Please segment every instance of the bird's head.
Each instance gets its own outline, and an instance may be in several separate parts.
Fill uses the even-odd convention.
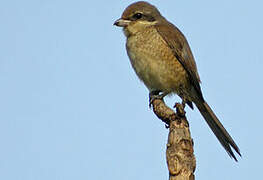
[[[163,18],[157,8],[152,5],[148,3],[143,1],[139,1],[128,6],[124,11],[120,19],[116,20],[114,23],[114,25],[124,28],[124,32],[126,36],[128,36],[136,33],[143,30],[148,27],[151,26],[155,25],[159,20]]]

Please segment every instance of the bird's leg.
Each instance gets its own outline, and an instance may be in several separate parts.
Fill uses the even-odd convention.
[[[180,98],[181,96],[182,102],[182,104],[181,102],[183,109],[184,109],[187,102],[188,102],[186,97],[183,92],[184,92],[184,89],[182,85],[180,85],[179,88],[179,94],[178,94]],[[174,108],[175,108],[177,103],[175,103]]]
[[[184,109],[186,105],[187,99],[183,96],[182,100],[182,104],[183,108]]]
[[[163,99],[168,93],[163,92],[162,94],[158,94],[162,91],[157,90],[155,91],[151,91],[149,94],[149,106],[151,109],[152,104],[155,99]]]

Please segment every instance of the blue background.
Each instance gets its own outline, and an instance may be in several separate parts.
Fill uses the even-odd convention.
[[[77,180],[123,179],[128,180],[159,179],[168,179],[168,174],[165,157],[166,144],[168,131],[148,107],[148,92],[144,85],[138,80],[129,63],[125,48],[125,38],[121,29],[113,26],[113,22],[120,17],[125,7],[135,1],[86,1],[48,0],[44,1],[30,0],[19,0],[0,1],[0,172],[0,180]],[[213,135],[197,110],[186,109],[191,128],[197,162],[196,179],[261,179],[262,163],[262,95],[263,87],[262,83],[263,49],[262,1],[227,0],[215,1],[204,0],[194,1],[162,1],[152,0],[151,3],[157,6],[163,15],[183,31],[189,42],[195,57],[202,82],[203,93],[208,102],[240,147],[243,156],[238,163],[231,160]],[[167,103],[172,106],[179,98],[175,96],[166,98]]]

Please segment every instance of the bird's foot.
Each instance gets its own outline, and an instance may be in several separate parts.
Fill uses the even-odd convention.
[[[174,106],[175,109],[176,107],[176,111],[178,115],[182,117],[185,116],[185,112],[184,109],[185,105],[178,103],[177,102]]]
[[[149,106],[151,109],[153,101],[157,99],[163,100],[162,99],[168,94],[166,93],[158,94],[162,91],[151,91],[149,94]]]
[[[174,108],[176,108],[176,110],[177,114],[183,117],[185,115],[185,111],[184,111],[187,101],[187,99],[183,97],[182,99],[182,103],[181,104],[179,103],[175,103]]]
[[[172,107],[176,108],[178,105],[178,104],[182,105],[181,106],[181,108],[185,109],[186,104],[187,100],[184,98],[183,97],[182,102],[181,104],[179,103],[174,103],[176,104]]]

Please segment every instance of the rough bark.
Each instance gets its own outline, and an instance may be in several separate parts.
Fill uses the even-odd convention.
[[[164,103],[164,101],[160,99],[154,99],[151,104],[152,104],[153,110],[159,119],[166,123],[167,127],[169,128],[169,132],[166,152],[166,156],[169,173],[169,180],[194,180],[195,178],[194,173],[196,165],[196,161],[193,152],[194,152],[193,147],[193,141],[191,137],[189,128],[189,124],[185,116],[185,112],[181,104],[175,104],[176,109],[176,113]]]

